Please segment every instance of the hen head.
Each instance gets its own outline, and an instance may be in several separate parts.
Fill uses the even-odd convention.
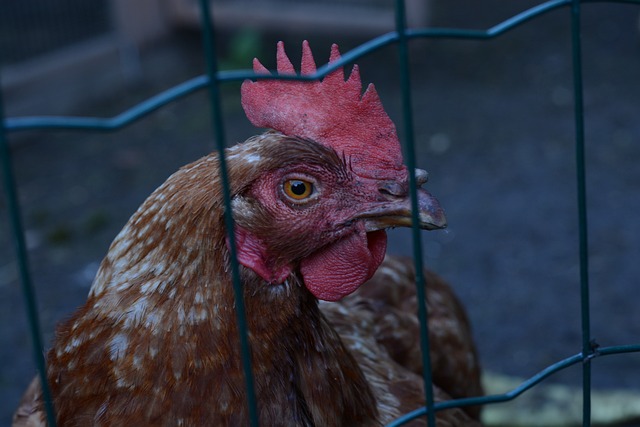
[[[234,199],[234,213],[237,223],[235,234],[238,251],[238,261],[272,284],[282,283],[298,268],[307,288],[319,299],[335,301],[351,293],[372,276],[384,258],[386,247],[386,227],[411,226],[411,209],[408,172],[403,163],[394,125],[386,114],[372,85],[363,96],[356,66],[346,82],[341,69],[327,76],[322,82],[302,83],[268,81],[246,82],[243,87],[243,107],[254,124],[276,129],[248,143],[244,150],[253,144],[260,147],[261,155],[253,154],[256,162],[266,156],[274,159],[274,167],[267,169],[245,192]],[[426,229],[442,228],[446,224],[443,212],[436,199],[423,189],[418,189],[419,225]],[[306,41],[303,45],[303,75],[315,72],[315,65]],[[278,46],[278,68],[281,73],[292,73],[293,69],[280,42]],[[427,173],[418,169],[415,176],[419,185],[426,183]],[[334,44],[331,61],[338,60],[339,54]],[[253,64],[257,72],[264,72],[264,68],[257,62]]]

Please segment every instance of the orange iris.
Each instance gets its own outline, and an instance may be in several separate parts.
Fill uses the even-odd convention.
[[[291,179],[284,182],[283,188],[286,195],[291,198],[295,200],[302,200],[308,198],[312,194],[313,190],[313,184],[307,181],[299,179]]]

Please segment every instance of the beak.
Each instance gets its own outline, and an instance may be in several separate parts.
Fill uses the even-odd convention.
[[[407,190],[401,191],[396,183],[383,183],[380,188],[380,192],[385,196],[385,201],[377,202],[359,216],[365,220],[366,232],[399,226],[406,227],[412,227],[411,202],[411,197]],[[417,188],[418,221],[420,229],[431,230],[446,228],[447,224],[444,212],[437,199],[424,189]],[[428,177],[424,170],[416,169],[416,181],[419,186],[425,183]]]

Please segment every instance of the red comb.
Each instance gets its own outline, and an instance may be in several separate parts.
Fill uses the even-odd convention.
[[[329,74],[321,81],[309,82],[274,80],[245,81],[242,86],[242,104],[248,118],[255,126],[275,129],[286,135],[307,138],[332,148],[339,154],[348,158],[355,174],[372,178],[399,179],[405,170],[402,161],[401,149],[394,124],[385,112],[374,86],[370,84],[363,95],[358,66],[354,65],[348,80],[344,81],[344,70],[340,68]],[[301,75],[310,75],[316,72],[316,66],[308,42],[304,41],[302,47]],[[283,42],[277,44],[277,69],[279,74],[295,74],[294,67],[285,52]],[[253,65],[255,73],[266,74],[270,72],[255,58]],[[339,47],[334,44],[331,50],[330,63],[340,59]]]

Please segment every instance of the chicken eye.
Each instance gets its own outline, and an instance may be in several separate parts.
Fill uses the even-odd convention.
[[[312,183],[299,179],[290,179],[285,181],[283,187],[284,193],[289,197],[295,200],[303,200],[311,196],[314,188]]]

